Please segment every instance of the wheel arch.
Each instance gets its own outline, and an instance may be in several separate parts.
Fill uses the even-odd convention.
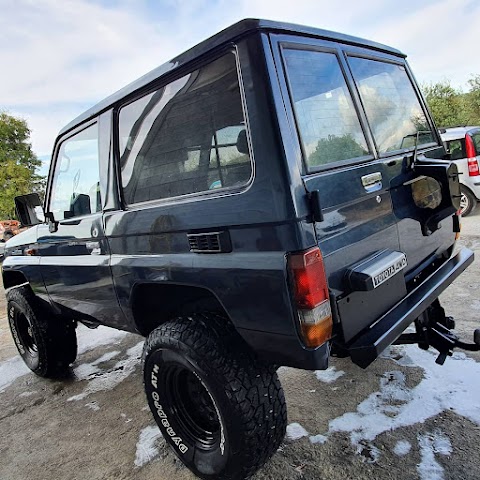
[[[2,274],[3,280],[3,285],[5,290],[12,287],[19,286],[25,284],[30,284],[23,272],[16,270],[4,270]]]
[[[230,318],[224,307],[215,294],[206,288],[195,286],[178,284],[142,283],[134,286],[132,293],[131,308],[137,330],[143,335],[146,336],[157,327],[177,316],[183,316],[204,311],[210,311],[217,312],[229,320]]]

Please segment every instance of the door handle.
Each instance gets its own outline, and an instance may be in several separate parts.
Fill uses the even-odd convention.
[[[382,174],[379,172],[375,172],[361,177],[362,184],[365,190],[369,193],[371,193],[382,189]]]

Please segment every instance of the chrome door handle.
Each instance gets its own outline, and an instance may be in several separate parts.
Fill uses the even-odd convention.
[[[370,174],[362,176],[361,178],[362,184],[365,189],[368,193],[374,192],[380,190],[382,187],[382,174],[379,172],[375,172]]]

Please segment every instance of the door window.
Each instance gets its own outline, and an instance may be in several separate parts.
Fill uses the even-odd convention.
[[[379,153],[385,153],[414,147],[417,141],[417,131],[418,133],[418,146],[435,142],[435,137],[429,124],[404,66],[380,61],[357,57],[349,57],[348,60],[374,136]]]
[[[304,152],[306,164],[309,170],[332,163],[364,156],[369,154],[367,143],[336,55],[332,53],[292,49],[286,48],[283,52],[296,120]]]
[[[121,174],[125,200],[128,204],[193,194],[223,188],[241,187],[247,184],[252,174],[246,131],[235,57],[234,53],[229,53],[205,66],[123,107],[119,114],[119,142]]]
[[[99,172],[98,125],[94,124],[62,142],[57,158],[50,202],[50,211],[54,214],[56,221],[89,214],[101,211],[100,179]]]
[[[476,154],[477,156],[480,155],[480,131],[479,133],[475,133],[471,135],[473,142],[475,146]]]

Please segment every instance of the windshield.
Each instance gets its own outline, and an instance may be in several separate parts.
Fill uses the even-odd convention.
[[[418,146],[437,142],[404,66],[385,62],[357,57],[350,57],[348,61],[367,115],[368,119],[379,153],[383,154],[389,152],[414,147],[418,136]]]

